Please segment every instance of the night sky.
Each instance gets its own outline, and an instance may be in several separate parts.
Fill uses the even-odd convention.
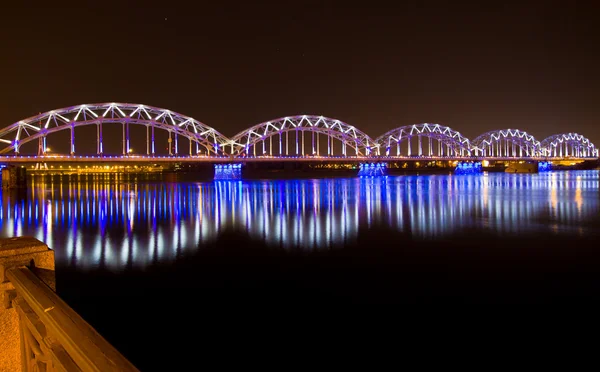
[[[84,103],[107,102],[132,102],[167,108],[195,118],[229,136],[255,124],[278,117],[299,114],[314,114],[337,118],[361,129],[374,138],[395,127],[425,122],[438,123],[452,127],[471,139],[488,130],[510,128],[525,130],[540,140],[554,133],[574,131],[584,135],[600,146],[600,104],[600,55],[599,8],[590,1],[489,2],[421,1],[412,2],[304,1],[261,1],[253,2],[197,1],[185,6],[166,1],[112,1],[90,2],[18,1],[2,2],[0,33],[2,84],[0,106],[0,126],[4,127],[19,120],[52,109]],[[90,142],[92,154],[94,137],[77,140]]]

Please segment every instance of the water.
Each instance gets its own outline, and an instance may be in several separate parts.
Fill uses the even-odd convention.
[[[45,242],[56,251],[57,266],[73,266],[80,270],[103,268],[122,270],[129,267],[143,268],[160,263],[167,263],[182,255],[198,250],[227,230],[241,230],[277,249],[313,251],[335,249],[355,243],[359,230],[373,226],[384,226],[423,239],[442,239],[454,233],[473,228],[501,234],[536,233],[549,235],[567,233],[589,236],[598,232],[590,222],[597,218],[600,208],[598,171],[545,172],[533,175],[493,173],[476,176],[416,176],[306,180],[237,182],[182,183],[144,182],[121,177],[106,178],[98,175],[32,177],[25,196],[3,192],[0,210],[0,233],[2,237],[29,235]]]
[[[337,320],[352,316],[354,326],[364,315],[361,304],[424,304],[434,310],[450,304],[495,303],[522,303],[585,304],[597,301],[600,287],[598,243],[600,222],[599,171],[572,171],[529,174],[444,175],[273,181],[174,182],[136,179],[132,176],[78,176],[32,177],[25,193],[3,191],[0,213],[0,236],[31,235],[45,242],[56,251],[58,294],[141,370],[186,370],[192,355],[198,369],[247,353],[257,355],[282,347],[303,350],[300,333],[313,338]],[[237,347],[231,341],[247,334],[254,340]]]

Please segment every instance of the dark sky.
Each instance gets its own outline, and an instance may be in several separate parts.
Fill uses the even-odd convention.
[[[592,1],[520,1],[516,2],[368,1],[258,1],[254,2],[196,1],[177,6],[178,1],[86,1],[4,1],[0,10],[0,68],[2,79],[0,118],[2,127],[26,117],[55,108],[93,102],[133,102],[167,108],[193,117],[231,137],[246,127],[278,117],[299,114],[316,114],[337,118],[362,129],[374,138],[395,127],[424,122],[445,124],[472,138],[488,130],[517,127],[540,139],[558,132],[577,131],[600,145],[600,72],[599,7]]]

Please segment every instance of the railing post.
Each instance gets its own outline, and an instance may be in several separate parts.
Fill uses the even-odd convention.
[[[54,252],[43,243],[36,239],[28,237],[19,237],[21,238],[0,239],[0,367],[0,371],[22,371],[22,355],[20,333],[19,316],[13,305],[16,294],[15,288],[6,276],[6,271],[14,267],[29,266],[33,271],[47,285],[55,291],[54,260]]]

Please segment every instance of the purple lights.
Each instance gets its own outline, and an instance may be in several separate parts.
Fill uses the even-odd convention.
[[[451,128],[438,124],[426,123],[403,126],[392,130],[376,138],[371,137],[354,126],[336,119],[315,115],[301,115],[284,117],[262,123],[242,131],[230,138],[226,137],[214,129],[190,117],[165,109],[140,104],[118,103],[102,103],[78,105],[54,110],[19,121],[0,130],[0,154],[14,153],[18,154],[22,145],[33,140],[41,139],[45,150],[48,135],[64,130],[71,130],[69,153],[75,155],[75,127],[90,125],[96,125],[96,154],[104,154],[103,124],[122,125],[122,138],[111,138],[122,143],[123,156],[132,155],[130,124],[145,126],[146,156],[154,156],[156,147],[155,129],[167,130],[169,137],[168,154],[190,159],[195,156],[245,158],[270,157],[274,159],[293,156],[318,159],[327,158],[378,157],[382,156],[402,158],[425,157],[433,159],[452,158],[456,159],[547,158],[575,157],[585,159],[598,158],[598,148],[585,137],[576,133],[557,134],[540,141],[524,131],[516,129],[507,129],[488,132],[470,140]],[[189,155],[179,155],[179,142],[189,143]]]

